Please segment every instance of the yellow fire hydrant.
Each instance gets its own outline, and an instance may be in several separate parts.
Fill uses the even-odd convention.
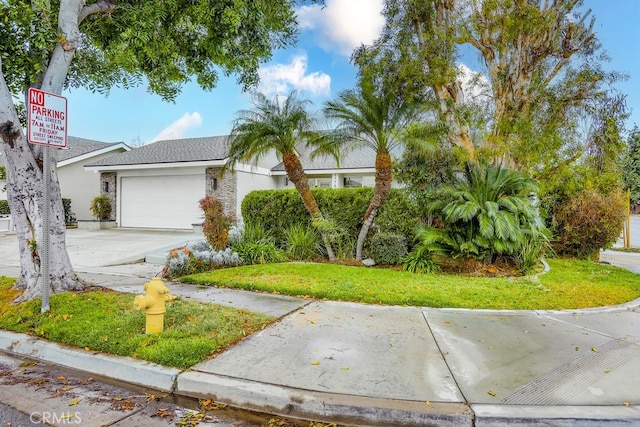
[[[155,278],[144,284],[145,295],[137,295],[134,299],[134,307],[138,310],[145,310],[146,316],[146,334],[159,334],[163,331],[164,325],[164,315],[166,311],[165,302],[174,300],[178,297],[174,295],[169,295],[169,290],[160,278]]]

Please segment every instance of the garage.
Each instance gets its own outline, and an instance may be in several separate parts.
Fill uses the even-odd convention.
[[[203,215],[198,203],[205,195],[205,177],[203,172],[199,174],[143,176],[122,176],[120,182],[120,210],[119,227],[178,229],[192,229],[192,224],[202,222]]]

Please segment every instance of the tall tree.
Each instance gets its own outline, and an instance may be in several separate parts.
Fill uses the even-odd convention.
[[[361,57],[389,57],[395,60],[398,79],[422,84],[436,101],[438,120],[448,127],[448,139],[453,145],[465,148],[471,159],[485,153],[492,158],[502,158],[502,162],[529,172],[540,166],[540,154],[563,149],[563,140],[559,136],[567,126],[573,125],[575,110],[583,108],[586,100],[603,96],[609,84],[622,77],[619,73],[603,71],[600,46],[593,32],[594,20],[590,18],[590,10],[580,11],[583,0],[551,0],[545,1],[505,0],[385,0],[386,27],[380,40]],[[478,153],[470,139],[468,111],[461,88],[456,58],[462,48],[477,51],[484,65],[492,93],[490,110],[492,117],[481,146],[483,153]]]
[[[340,146],[339,152],[344,155],[356,147],[367,147],[376,152],[374,192],[364,216],[362,226],[358,236],[356,250],[356,260],[361,260],[364,243],[378,211],[389,195],[393,179],[392,151],[402,143],[402,133],[407,133],[413,121],[417,119],[419,112],[419,104],[411,102],[387,85],[376,86],[371,79],[361,78],[358,89],[341,91],[336,100],[328,101],[323,109],[326,117],[338,121],[333,140]]]
[[[625,185],[630,191],[630,201],[633,206],[640,204],[640,129],[636,126],[631,132],[627,140],[627,145],[623,153],[621,160],[621,164],[622,174]]]
[[[335,257],[328,232],[321,227],[323,217],[315,198],[310,189],[308,179],[296,150],[297,146],[301,144],[313,149],[314,144],[322,141],[322,135],[316,128],[316,121],[308,110],[311,101],[298,99],[296,91],[292,91],[283,101],[277,96],[272,100],[259,92],[255,95],[252,109],[238,111],[231,133],[232,141],[227,166],[233,170],[237,161],[257,161],[264,156],[274,151],[282,158],[287,177],[295,186],[306,209],[312,218],[314,224],[318,226],[330,261],[335,261]]]
[[[257,81],[257,68],[260,62],[269,58],[273,48],[287,45],[295,39],[296,27],[292,1],[223,0],[214,2],[202,0],[164,0],[159,2],[128,0],[114,2],[107,0],[66,0],[55,1],[0,0],[0,153],[6,161],[8,198],[18,237],[22,272],[15,285],[24,290],[21,300],[37,297],[41,293],[43,280],[41,262],[43,215],[44,208],[42,148],[28,143],[24,134],[16,98],[20,99],[30,86],[58,95],[67,87],[85,87],[105,94],[113,86],[129,87],[146,81],[150,91],[168,100],[175,98],[183,84],[194,78],[205,90],[215,87],[219,70],[226,74],[237,73],[239,82],[247,88]],[[65,224],[54,154],[51,171],[51,222],[50,280],[52,293],[82,287],[73,270],[65,246]]]

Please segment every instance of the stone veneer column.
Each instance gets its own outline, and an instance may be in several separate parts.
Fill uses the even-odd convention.
[[[207,168],[205,176],[206,182],[206,195],[210,195],[216,197],[222,204],[225,214],[236,218],[237,188],[237,174],[228,170],[221,178],[221,168]],[[217,184],[217,188],[214,190],[214,179]]]
[[[109,219],[114,220],[116,219],[117,195],[117,187],[116,183],[117,175],[115,172],[103,172],[100,176],[100,194],[107,194],[110,200],[112,208],[111,215]],[[108,191],[105,191],[105,183],[108,187]]]

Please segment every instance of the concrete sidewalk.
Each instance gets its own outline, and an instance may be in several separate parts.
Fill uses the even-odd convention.
[[[132,359],[85,352],[19,334],[0,332],[0,350],[36,358],[139,385],[186,396],[213,399],[239,407],[290,417],[331,421],[339,424],[433,426],[497,426],[517,424],[541,426],[597,426],[640,425],[640,300],[622,306],[572,311],[490,311],[377,306],[305,299],[167,283],[170,291],[183,297],[248,308],[282,318],[228,350],[185,371],[163,367]],[[83,265],[79,275],[100,285],[122,291],[141,293],[142,285],[162,267],[141,263],[114,266],[106,265]],[[602,258],[613,264],[640,265],[640,254],[607,253]],[[11,268],[4,258],[0,237],[0,275]],[[111,245],[106,237],[100,241],[103,252]]]

